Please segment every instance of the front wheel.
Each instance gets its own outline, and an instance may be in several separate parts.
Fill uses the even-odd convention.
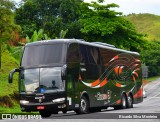
[[[78,114],[84,114],[89,112],[89,101],[85,98],[87,97],[82,96],[80,102],[80,108],[77,110],[74,111]]]

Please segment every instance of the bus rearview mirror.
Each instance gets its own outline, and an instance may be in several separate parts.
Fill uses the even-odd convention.
[[[68,66],[64,65],[61,70],[61,76],[62,80],[66,80],[66,71],[67,67]]]
[[[17,69],[13,69],[9,74],[8,79],[9,83],[12,83],[13,81],[13,76],[15,72],[19,72],[21,70]]]

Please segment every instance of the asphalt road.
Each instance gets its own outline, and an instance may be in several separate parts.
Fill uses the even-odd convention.
[[[143,102],[138,104],[134,104],[134,108],[128,109],[119,110],[115,110],[112,108],[111,107],[105,110],[100,111],[102,112],[97,112],[88,114],[78,115],[74,112],[69,112],[66,114],[59,113],[58,115],[54,115],[54,114],[49,118],[44,119],[40,120],[34,120],[34,122],[39,122],[43,121],[48,122],[54,121],[59,122],[63,121],[68,122],[75,122],[76,119],[76,122],[80,122],[84,121],[88,122],[99,121],[103,122],[104,121],[114,121],[112,122],[119,121],[117,122],[124,121],[122,122],[127,121],[125,122],[132,121],[136,121],[144,122],[148,121],[148,122],[152,121],[156,122],[160,122],[160,82],[160,78],[156,80],[146,85],[145,85],[144,89],[146,90],[146,98],[144,98]],[[22,120],[21,121],[13,120],[11,121],[15,122],[21,122]],[[23,122],[25,121],[27,122],[27,120],[23,120]],[[4,121],[8,121],[6,120],[1,120]],[[158,117],[159,119],[155,119]],[[8,120],[10,121],[12,120]]]

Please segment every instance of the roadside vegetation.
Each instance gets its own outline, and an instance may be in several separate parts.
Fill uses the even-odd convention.
[[[151,82],[156,80],[160,78],[160,76],[156,76],[154,77],[150,77],[146,79],[148,82]]]

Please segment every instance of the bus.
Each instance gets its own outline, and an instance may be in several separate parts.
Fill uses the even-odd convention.
[[[120,49],[116,48],[115,46],[104,43],[98,42],[87,42],[83,40],[79,39],[55,39],[49,40],[35,42],[27,44],[26,43],[23,53],[19,69],[13,69],[9,74],[9,83],[12,83],[13,76],[16,71],[19,75],[18,85],[19,83],[19,89],[20,103],[21,111],[29,112],[34,111],[38,111],[42,117],[48,117],[52,114],[58,114],[59,110],[65,113],[68,111],[74,110],[78,114],[82,114],[103,109],[107,109],[107,107],[114,107],[114,109],[119,109],[132,108],[134,103],[135,104],[139,103],[143,101],[142,76],[141,64],[140,57],[139,53]]]

